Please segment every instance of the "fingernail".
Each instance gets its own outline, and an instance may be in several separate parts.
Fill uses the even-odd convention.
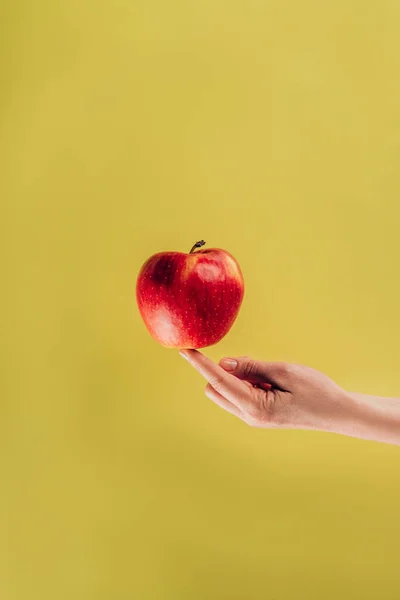
[[[238,365],[237,361],[233,359],[229,358],[224,358],[225,359],[222,359],[220,364],[223,367],[227,370],[232,371],[236,369]]]
[[[179,353],[182,357],[188,361],[189,359],[187,355],[182,351],[179,351]]]

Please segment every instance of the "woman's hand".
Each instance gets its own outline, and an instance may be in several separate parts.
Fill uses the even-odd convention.
[[[340,431],[351,410],[352,401],[345,391],[327,376],[311,367],[282,362],[265,362],[246,357],[240,357],[233,359],[222,359],[218,365],[197,350],[183,350],[179,353],[188,360],[205,378],[208,382],[204,393],[215,403],[253,427],[311,429],[329,431]]]
[[[400,445],[400,398],[381,397],[345,391],[325,374],[306,366],[282,362],[265,362],[246,357],[240,357],[233,359],[222,359],[218,365],[197,350],[183,350],[179,353],[186,358],[208,381],[205,391],[206,395],[217,404],[253,427],[272,428],[311,429],[329,432],[396,445]]]

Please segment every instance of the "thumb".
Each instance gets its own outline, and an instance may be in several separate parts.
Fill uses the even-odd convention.
[[[290,364],[283,362],[269,362],[261,361],[247,357],[242,357],[230,358],[226,357],[221,360],[219,364],[224,370],[228,371],[240,379],[248,381],[257,384],[269,384],[274,387],[288,392],[290,371]]]

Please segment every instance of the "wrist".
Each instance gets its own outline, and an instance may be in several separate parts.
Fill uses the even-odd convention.
[[[400,445],[400,399],[380,397],[343,390],[343,395],[341,400],[342,416],[337,432],[348,436]]]

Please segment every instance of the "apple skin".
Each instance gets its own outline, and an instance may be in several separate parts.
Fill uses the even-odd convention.
[[[237,316],[244,297],[244,279],[240,268],[234,257],[227,251],[216,248],[210,248],[188,253],[178,252],[161,252],[153,255],[143,265],[138,276],[136,286],[136,298],[140,314],[148,330],[154,339],[164,347],[200,349],[218,343],[230,330]],[[196,245],[205,245],[203,241]]]

